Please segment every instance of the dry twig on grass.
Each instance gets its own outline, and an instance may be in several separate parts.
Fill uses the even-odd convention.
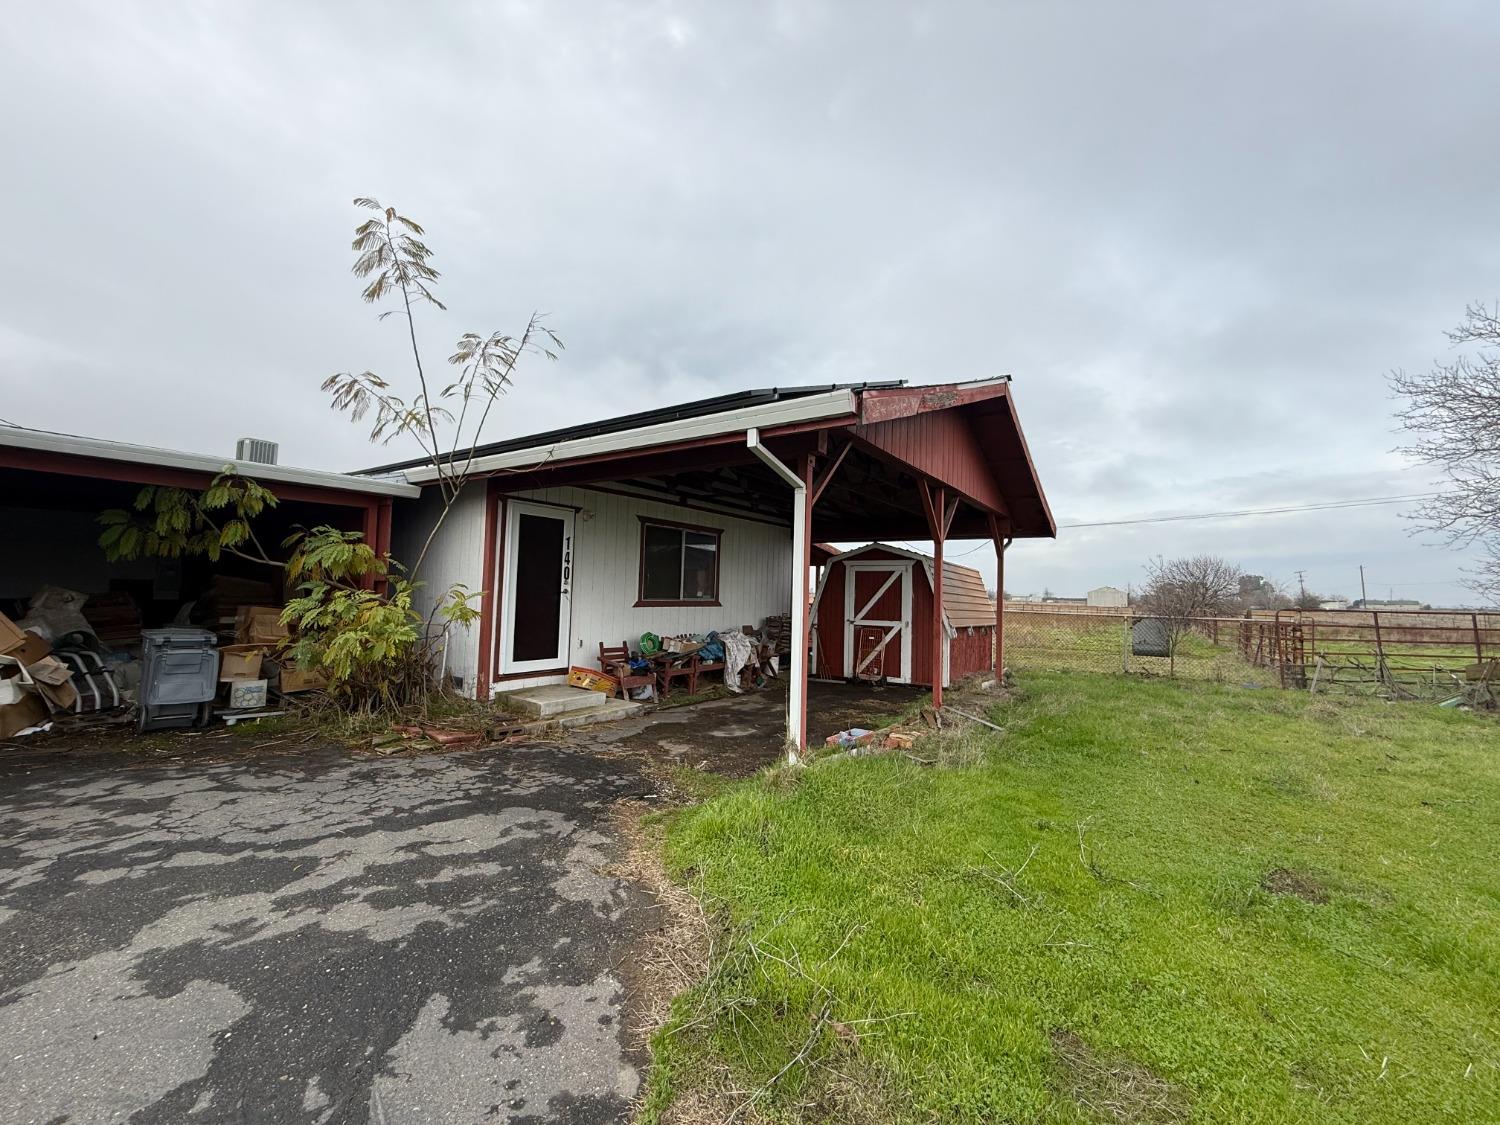
[[[1022,905],[1030,905],[1033,900],[1017,888],[1014,883],[1023,873],[1039,850],[1039,845],[1033,845],[1025,860],[1018,868],[1012,871],[1000,866],[995,857],[988,850],[984,853],[987,859],[999,869],[998,874],[981,867],[970,868],[971,872],[989,880],[1004,888],[1016,898]]]

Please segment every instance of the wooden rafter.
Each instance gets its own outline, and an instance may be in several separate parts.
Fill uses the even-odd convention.
[[[815,505],[839,469],[852,446],[852,442],[845,442],[835,456],[832,462],[819,479],[815,481],[809,501],[811,504]]]

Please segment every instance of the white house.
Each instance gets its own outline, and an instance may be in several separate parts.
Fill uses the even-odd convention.
[[[1111,586],[1102,586],[1088,591],[1086,597],[1086,604],[1090,606],[1117,608],[1122,608],[1128,606],[1128,597],[1126,592]]]
[[[449,635],[446,670],[469,692],[483,698],[496,689],[564,682],[570,664],[597,668],[599,644],[635,643],[642,634],[704,633],[760,624],[771,614],[791,614],[793,638],[788,735],[800,746],[804,732],[809,562],[815,541],[932,540],[939,563],[947,539],[990,539],[999,555],[1003,583],[1003,548],[1013,537],[1053,537],[1056,531],[1013,407],[1008,378],[969,383],[914,387],[899,382],[747,391],[486,445],[475,453],[476,473],[437,532],[421,575],[428,601],[457,582],[484,593],[478,625]],[[398,502],[393,521],[393,554],[413,559],[441,511],[431,465],[410,462],[367,471],[423,487],[419,499]]]

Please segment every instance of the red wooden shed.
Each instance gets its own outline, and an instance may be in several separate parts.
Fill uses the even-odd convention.
[[[834,556],[826,566],[815,597],[813,623],[816,674],[827,679],[866,678],[925,685],[934,683],[934,636],[933,557],[878,542]],[[970,675],[993,670],[996,608],[979,571],[944,561],[943,566],[942,681],[945,686]]]

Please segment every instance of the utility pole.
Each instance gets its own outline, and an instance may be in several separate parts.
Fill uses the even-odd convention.
[[[1368,597],[1366,592],[1365,583],[1364,567],[1361,563],[1359,568],[1361,583],[1361,603],[1364,608],[1368,608]]]
[[[1305,570],[1296,570],[1295,573],[1299,581],[1299,591],[1302,598],[1305,599],[1307,594],[1304,578]]]

